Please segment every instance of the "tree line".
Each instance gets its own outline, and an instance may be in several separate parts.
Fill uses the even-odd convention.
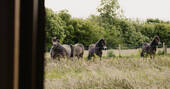
[[[141,47],[142,44],[146,42],[150,42],[154,36],[158,35],[160,37],[161,41],[168,45],[170,45],[170,22],[168,21],[163,21],[159,19],[154,19],[150,18],[145,21],[136,20],[132,20],[127,18],[123,16],[122,11],[117,0],[101,0],[101,4],[100,5],[97,9],[99,13],[99,15],[91,15],[87,18],[86,19],[80,18],[75,18],[71,16],[68,12],[68,10],[62,10],[58,12],[56,12],[46,7],[46,50],[49,50],[52,44],[51,43],[51,38],[55,36],[56,36],[60,39],[60,43],[65,44],[72,44],[81,43],[87,47],[91,44],[102,38],[106,39],[107,47],[110,48],[117,48],[119,44],[126,48],[130,48]]]

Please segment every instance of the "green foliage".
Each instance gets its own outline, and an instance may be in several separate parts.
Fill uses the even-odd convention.
[[[164,55],[164,51],[160,50],[158,50],[157,55]]]
[[[97,9],[100,14],[101,18],[102,16],[103,22],[111,24],[114,22],[114,18],[120,14],[118,14],[120,6],[119,5],[118,0],[101,0],[101,3],[99,8]]]
[[[138,20],[134,21],[131,20],[126,18],[122,18],[121,16],[121,12],[118,0],[101,0],[101,4],[100,5],[97,9],[99,13],[99,15],[91,15],[87,18],[86,19],[76,18],[72,18],[72,17],[68,12],[68,10],[64,10],[57,12],[52,11],[52,10],[47,8],[46,11],[47,16],[46,17],[46,50],[50,50],[49,49],[51,45],[51,38],[55,36],[59,38],[61,43],[68,44],[72,44],[81,43],[86,46],[88,46],[93,43],[94,43],[100,39],[103,38],[106,40],[106,44],[108,48],[117,48],[120,43],[124,48],[137,48],[139,47],[146,42],[150,42],[153,38],[153,37],[157,35],[160,37],[161,41],[168,45],[170,45],[170,22],[157,19],[151,19],[153,18],[148,19],[144,22]]]
[[[109,50],[107,53],[107,57],[116,57],[116,55],[115,55],[113,50]]]
[[[155,24],[155,33],[160,36],[161,42],[166,42],[164,43],[170,45],[170,38],[169,40],[170,36],[170,24],[165,24],[161,23],[159,24]]]
[[[90,21],[90,19],[86,19],[86,20],[78,18],[72,18],[70,14],[69,14],[67,10],[63,10],[58,12],[58,13],[53,12],[51,9],[46,9],[47,16],[46,17],[46,43],[47,47],[46,48],[48,51],[51,45],[51,38],[55,36],[57,36],[60,40],[61,43],[68,44],[72,44],[81,43],[85,45],[86,46],[90,45],[90,44],[94,43],[101,38],[104,38],[104,34],[105,34],[104,28],[100,26],[94,22]]]
[[[124,43],[127,47],[130,46],[138,46],[142,44],[148,40],[149,39],[145,36],[140,33],[142,32],[137,31],[137,29],[135,27],[130,21],[126,20],[122,20],[119,24],[119,25],[121,29],[122,36],[123,40],[123,45]]]
[[[65,42],[63,43],[71,44],[69,43],[73,44],[78,43],[78,42],[84,44],[86,46],[90,45],[92,43],[96,42],[98,39],[99,38],[103,36],[99,34],[101,34],[101,32],[100,27],[96,27],[96,25],[91,22],[90,21],[76,18],[72,18],[74,19],[71,19],[69,24],[67,25],[70,25],[66,28],[67,32],[67,37],[66,35]]]
[[[157,19],[154,19],[150,18],[149,20],[148,18],[146,22],[149,23],[161,23],[161,20]]]
[[[68,10],[61,10],[58,14],[58,15],[66,24],[69,23],[69,22],[71,18],[71,16],[68,12]]]
[[[49,49],[51,46],[51,41],[52,37],[57,36],[60,40],[60,42],[64,42],[63,41],[66,35],[65,34],[64,27],[65,25],[63,20],[54,12],[50,9],[47,8],[46,11],[46,22],[45,26],[46,36],[46,50],[50,50]]]

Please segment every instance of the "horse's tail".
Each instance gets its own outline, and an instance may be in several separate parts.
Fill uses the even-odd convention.
[[[82,49],[82,56],[84,53],[84,49],[85,49],[83,44],[80,44],[80,46]]]
[[[84,45],[82,44],[76,44],[76,46],[80,46],[84,52]]]
[[[72,44],[70,45],[71,51],[71,57],[73,57],[74,48]]]
[[[84,52],[84,48],[85,49],[83,44],[77,44],[74,46],[79,46],[81,49],[81,53],[83,56]]]

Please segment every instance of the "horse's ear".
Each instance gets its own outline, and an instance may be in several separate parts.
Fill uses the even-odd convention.
[[[52,42],[56,41],[56,37],[52,37]]]
[[[53,37],[52,40],[52,42],[57,42],[55,41],[59,42],[59,39],[57,37]]]
[[[159,40],[159,35],[157,35],[153,38],[158,38]]]
[[[104,38],[101,38],[100,41],[104,41]]]

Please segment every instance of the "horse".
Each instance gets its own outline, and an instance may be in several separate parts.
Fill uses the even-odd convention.
[[[144,43],[142,47],[141,57],[144,57],[146,53],[146,58],[148,55],[149,53],[151,60],[153,58],[156,52],[156,46],[160,44],[161,44],[160,41],[160,40],[159,36],[155,36],[151,43]]]
[[[61,58],[69,58],[71,55],[71,47],[68,45],[61,45],[59,42],[58,38],[54,37],[53,36],[52,41],[53,44],[50,50],[50,55],[52,60],[53,58],[53,60],[57,58],[59,61],[60,59]]]
[[[97,44],[93,44],[89,45],[89,50],[88,48],[89,53],[88,56],[88,60],[92,59],[90,58],[93,57],[95,54],[100,57],[100,61],[102,56],[102,52],[103,48],[105,51],[107,49],[106,44],[104,39],[100,39],[100,40],[95,43]]]
[[[74,44],[76,45],[71,45],[71,51],[72,49],[71,56],[72,57],[77,57],[79,60],[79,58],[83,58],[84,50],[84,45],[82,44]]]
[[[72,55],[71,51],[72,53],[71,45],[63,44],[62,46],[65,48],[68,54],[68,57],[71,57],[71,53]]]

